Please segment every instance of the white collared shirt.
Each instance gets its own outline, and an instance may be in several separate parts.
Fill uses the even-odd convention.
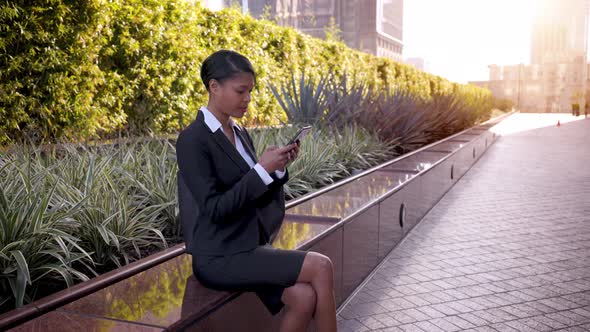
[[[251,168],[254,168],[264,183],[268,185],[274,181],[267,171],[258,163],[254,164],[254,160],[249,156],[245,149],[242,142],[239,138],[240,137],[236,134],[236,130],[240,130],[231,118],[229,120],[231,125],[234,136],[235,146],[238,152]],[[203,112],[205,123],[213,133],[220,129],[222,125],[218,119],[209,111],[207,107],[203,106],[199,110]],[[278,170],[274,172],[278,178],[283,178],[286,173]]]

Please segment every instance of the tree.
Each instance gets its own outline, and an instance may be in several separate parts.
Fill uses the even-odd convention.
[[[263,12],[260,18],[260,19],[264,20],[273,21],[273,22],[275,21],[273,16],[272,13],[272,7],[268,4],[266,4],[263,9]]]
[[[335,20],[333,16],[332,17],[331,15],[330,20],[328,25],[324,27],[325,39],[329,41],[333,41],[340,42],[342,41],[341,31]]]
[[[576,116],[580,115],[580,101],[584,99],[585,95],[584,94],[581,90],[575,90],[572,94],[571,98],[572,106],[572,114]]]

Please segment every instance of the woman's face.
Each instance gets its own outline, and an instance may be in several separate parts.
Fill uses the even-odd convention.
[[[252,74],[248,73],[238,73],[220,83],[213,79],[210,84],[210,90],[214,97],[215,104],[218,110],[224,114],[236,118],[242,118],[247,111],[249,102],[251,101],[251,92],[254,86],[254,78]]]

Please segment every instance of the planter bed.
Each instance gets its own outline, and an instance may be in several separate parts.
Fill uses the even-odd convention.
[[[311,250],[323,253],[332,259],[335,270],[336,302],[340,307],[382,260],[465,173],[498,137],[488,130],[506,116],[502,116],[377,166],[317,191],[288,202],[284,224],[273,244],[280,248]],[[213,291],[201,286],[192,274],[190,255],[184,253],[184,244],[176,246],[62,291],[0,316],[0,329],[16,326],[15,331],[46,329],[51,330],[92,329],[155,330],[231,330],[239,326],[242,331],[277,331],[280,315],[272,318],[253,293],[233,293]]]

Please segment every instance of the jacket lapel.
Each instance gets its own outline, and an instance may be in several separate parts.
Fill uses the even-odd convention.
[[[201,122],[202,124],[211,134],[213,141],[217,144],[221,151],[225,152],[232,161],[244,172],[248,172],[251,168],[249,166],[229,140],[225,135],[221,129],[220,129],[213,133],[211,131],[205,122],[203,114],[199,111],[197,117]]]
[[[242,144],[247,152],[254,162],[255,163],[257,163],[256,153],[255,153],[253,148],[250,144],[250,142],[246,137],[245,133],[243,132],[244,128],[238,127],[240,128],[237,128],[236,132],[242,142]]]

